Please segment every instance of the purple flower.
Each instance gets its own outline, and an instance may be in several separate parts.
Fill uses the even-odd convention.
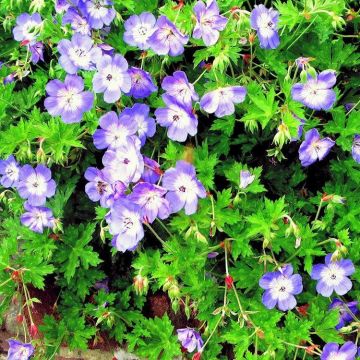
[[[240,103],[244,101],[246,94],[246,89],[241,86],[232,86],[228,87],[220,88],[207,93],[201,98],[200,103],[201,108],[205,111],[210,114],[215,113],[216,117],[221,117],[231,115],[235,112],[235,108],[234,104]]]
[[[89,167],[86,171],[84,175],[85,179],[89,181],[85,187],[85,191],[90,199],[95,202],[100,201],[100,205],[105,208],[110,206],[109,203],[109,199],[113,197],[114,193],[114,189],[112,185],[101,170],[93,167]]]
[[[93,88],[96,93],[104,93],[104,101],[108,103],[114,103],[119,99],[121,95],[121,90],[125,93],[129,92],[131,88],[131,78],[128,72],[128,64],[126,60],[123,56],[116,54],[112,59],[109,55],[105,55],[101,58],[97,64],[97,72],[94,76],[93,81]]]
[[[175,98],[166,94],[162,96],[166,106],[165,108],[160,108],[155,111],[156,121],[162,126],[168,128],[167,135],[172,140],[183,142],[186,140],[188,135],[193,136],[197,134],[197,130],[198,122],[197,118],[192,111],[191,107],[188,106],[180,102]]]
[[[216,44],[219,38],[219,31],[224,30],[228,21],[226,17],[220,15],[219,8],[217,4],[216,0],[207,0],[206,5],[201,1],[197,2],[194,7],[194,11],[196,18],[196,23],[193,34],[194,38],[198,39],[202,38],[206,46],[210,46]]]
[[[71,5],[72,2],[73,4],[73,0],[70,4],[70,1],[66,0],[56,0],[55,3],[55,10],[57,13],[61,13],[68,10]]]
[[[65,15],[63,16],[62,23],[63,25],[68,24],[70,24],[72,29],[73,30],[77,33],[79,33],[85,35],[91,35],[91,29],[87,19],[79,12],[79,10],[73,7],[70,7],[67,11]]]
[[[291,93],[293,100],[297,101],[301,103],[311,109],[316,110],[328,110],[333,107],[336,100],[336,93],[332,88],[336,82],[336,78],[335,71],[331,70],[325,70],[320,73],[313,78],[308,73],[308,80],[304,83],[298,83],[294,84],[292,88]]]
[[[182,71],[175,71],[172,76],[166,76],[163,80],[161,87],[165,90],[167,94],[175,98],[180,102],[185,104],[187,106],[192,107],[192,101],[198,101],[199,97],[195,91],[194,87],[188,80],[186,74]]]
[[[141,143],[139,139],[135,137],[131,137],[125,146],[120,146],[114,150],[110,149],[106,151],[103,157],[103,163],[105,167],[102,171],[111,182],[120,181],[126,184],[133,182],[137,182],[140,178],[144,169],[144,165],[143,158],[140,152]]]
[[[145,144],[146,138],[151,137],[155,134],[156,128],[155,120],[149,116],[150,109],[148,105],[136,103],[132,108],[125,108],[121,113],[120,117],[128,118],[132,121],[133,125],[137,124],[136,130],[142,146]]]
[[[144,169],[143,173],[141,177],[142,180],[149,183],[155,184],[159,181],[162,170],[160,169],[160,165],[154,160],[145,156],[143,157],[144,161]]]
[[[190,353],[197,349],[197,351],[201,351],[203,345],[203,341],[200,334],[198,332],[191,328],[184,328],[182,329],[177,329],[178,338],[184,348]]]
[[[43,53],[44,45],[42,42],[36,42],[35,44],[31,45],[29,45],[29,50],[31,54],[31,61],[33,64],[37,64],[39,60],[44,61]]]
[[[115,49],[111,46],[107,44],[103,43],[101,43],[97,45],[100,50],[102,51],[102,55],[108,55],[112,57],[113,57],[115,53]]]
[[[110,279],[106,278],[105,279],[98,281],[94,284],[94,288],[98,290],[104,290],[105,293],[109,293],[109,280]]]
[[[109,26],[115,17],[116,13],[112,5],[112,1],[108,0],[80,0],[79,7],[83,13],[87,18],[90,25],[94,29],[101,29],[105,25]]]
[[[333,146],[334,146],[336,142],[327,137],[320,140],[320,134],[315,128],[308,131],[305,135],[305,139],[300,146],[299,151],[299,158],[301,162],[302,166],[306,167],[312,164],[318,160],[320,161],[324,159],[330,151]]]
[[[53,116],[60,116],[64,123],[69,123],[80,122],[85,112],[90,111],[93,105],[94,95],[89,91],[84,91],[84,82],[82,78],[76,75],[67,75],[64,82],[57,80],[51,80],[46,86],[46,91],[49,96],[45,99],[44,104],[48,112]]]
[[[345,103],[344,106],[346,111],[348,112],[353,109],[356,104],[354,103]]]
[[[291,264],[287,264],[279,270],[274,272],[270,272],[263,275],[259,282],[259,286],[265,290],[265,291],[262,297],[262,302],[266,308],[271,309],[277,305],[280,310],[284,311],[293,309],[296,305],[296,300],[294,296],[299,294],[303,291],[302,279],[299,274],[293,274],[293,268]]]
[[[295,63],[298,69],[303,70],[305,69],[307,64],[312,60],[312,58],[304,57],[300,57],[295,60]]]
[[[181,55],[184,51],[184,45],[189,41],[189,37],[182,34],[172,22],[165,16],[160,16],[157,21],[155,31],[148,40],[148,43],[154,52],[159,55],[165,55],[176,56]]]
[[[248,187],[255,179],[255,175],[253,175],[247,170],[241,170],[240,173],[240,183],[239,187],[242,189],[244,189]]]
[[[35,43],[42,23],[41,15],[37,13],[30,15],[27,13],[23,13],[17,17],[16,21],[16,25],[13,30],[14,39],[31,45]]]
[[[35,349],[32,344],[28,343],[23,343],[19,341],[11,339],[9,341],[8,339],[9,347],[7,360],[28,360],[33,354],[35,350]]]
[[[157,216],[161,219],[166,219],[170,214],[170,205],[168,201],[164,197],[167,191],[163,188],[159,186],[148,183],[142,182],[144,183],[138,183],[133,189],[133,191],[128,197],[129,200],[140,206],[142,215],[142,218],[144,222],[152,223]]]
[[[148,43],[149,38],[154,32],[156,28],[155,27],[156,19],[154,15],[148,12],[144,12],[139,15],[133,15],[128,18],[124,23],[125,31],[123,38],[126,43],[133,46],[137,46],[139,49],[144,50],[148,49],[150,46]]]
[[[46,198],[52,197],[55,193],[56,187],[56,183],[51,177],[51,170],[41,164],[37,165],[35,169],[28,165],[24,165],[20,170],[19,177],[19,181],[17,187],[20,197],[24,199],[27,199],[29,204],[35,206],[40,206],[46,203]]]
[[[18,163],[15,159],[13,155],[11,155],[5,160],[0,160],[0,175],[2,175],[0,182],[1,185],[6,188],[12,187],[16,187],[18,182],[19,178],[20,167]]]
[[[93,47],[94,43],[91,37],[79,33],[75,33],[72,37],[71,41],[66,39],[61,40],[58,45],[58,50],[61,55],[59,58],[59,63],[68,74],[76,74],[78,70],[95,70],[97,62],[101,59],[102,55],[102,51],[97,47]]]
[[[339,345],[336,343],[329,343],[324,346],[320,359],[323,360],[355,360],[355,357],[357,353],[357,348],[355,344],[350,341],[348,341],[339,348]]]
[[[338,261],[331,261],[332,254],[328,254],[325,258],[325,264],[317,264],[313,266],[311,274],[311,278],[318,281],[316,288],[317,292],[323,296],[328,297],[335,291],[339,295],[343,295],[347,293],[352,287],[352,283],[348,276],[352,275],[355,271],[354,265],[351,260],[347,259],[342,259]]]
[[[15,81],[16,73],[12,73],[8,75],[3,79],[3,84],[5,85],[11,83]]]
[[[126,146],[128,142],[130,136],[134,135],[137,130],[137,123],[129,116],[125,116],[122,112],[119,117],[114,111],[111,111],[102,116],[99,120],[100,129],[97,129],[93,135],[94,144],[97,149],[104,149],[109,147],[113,149],[117,148],[121,146]]]
[[[194,166],[184,161],[177,161],[175,168],[171,168],[165,171],[162,181],[163,187],[168,190],[166,197],[170,204],[172,213],[178,212],[183,208],[185,208],[185,214],[188,215],[194,214],[197,210],[198,198],[206,198],[206,191],[204,187],[196,177],[196,172]]]
[[[52,210],[46,207],[34,206],[31,205],[27,202],[25,202],[24,207],[26,211],[25,213],[21,215],[20,220],[23,225],[30,228],[30,230],[39,233],[43,233],[45,227],[52,228],[55,226],[55,220],[53,216]]]
[[[280,43],[277,27],[278,19],[279,15],[278,11],[271,8],[267,9],[264,5],[256,5],[251,13],[250,17],[250,21],[252,29],[256,30],[259,38],[260,43],[260,47],[266,49],[274,49],[278,47]]]
[[[336,327],[337,331],[343,327],[348,323],[352,322],[353,320],[353,316],[357,314],[359,311],[358,306],[357,308],[358,303],[357,301],[353,301],[346,303],[345,303],[341,300],[336,298],[335,297],[329,307],[329,309],[338,309],[339,311],[340,319],[339,317],[339,322]]]
[[[354,138],[352,146],[352,156],[354,160],[358,163],[360,163],[360,135],[355,135]]]
[[[128,250],[132,251],[136,248],[139,242],[144,236],[144,232],[141,220],[141,209],[137,204],[133,203],[126,199],[120,199],[115,201],[111,208],[110,213],[107,217],[107,220],[109,224],[110,232],[114,237],[112,241],[112,245],[122,252]]]
[[[131,78],[131,87],[130,92],[126,94],[131,96],[137,99],[142,99],[150,96],[153,92],[157,91],[157,86],[154,84],[150,74],[142,69],[134,67],[130,67],[128,71]]]

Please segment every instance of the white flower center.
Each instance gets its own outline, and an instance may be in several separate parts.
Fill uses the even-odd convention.
[[[15,163],[12,163],[8,165],[5,170],[6,176],[13,180],[13,181],[18,179],[19,175],[19,169],[16,165]]]
[[[343,280],[345,276],[344,271],[338,264],[334,263],[330,263],[323,269],[320,275],[323,280],[325,281],[328,286],[335,286],[341,283]]]
[[[259,30],[264,37],[268,37],[271,36],[275,29],[275,24],[269,14],[265,13],[263,13],[258,17],[257,21],[257,25],[259,29]]]
[[[332,352],[327,359],[328,360],[347,360],[347,355],[344,353]]]
[[[74,111],[81,107],[83,104],[81,93],[78,93],[78,90],[71,88],[67,88],[69,89],[64,89],[59,91],[58,95],[59,101],[59,107],[68,111]]]
[[[103,80],[104,85],[106,86],[109,91],[113,91],[119,89],[123,83],[123,73],[118,70],[120,69],[115,66],[109,65],[102,70]]]
[[[277,299],[282,300],[286,299],[293,290],[293,285],[289,278],[288,278],[284,276],[279,276],[281,277],[275,278],[270,282],[269,287],[272,297]]]
[[[40,174],[33,174],[28,177],[27,181],[27,185],[28,189],[31,194],[39,195],[43,195],[47,189],[47,183],[44,177]]]
[[[89,67],[91,61],[90,52],[83,48],[79,47],[74,47],[69,50],[69,56],[72,62],[77,66],[83,68],[85,68]]]

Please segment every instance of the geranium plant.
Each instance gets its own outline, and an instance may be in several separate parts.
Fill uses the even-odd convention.
[[[37,0],[27,1],[1,0],[0,133],[0,310],[4,320],[13,315],[18,331],[8,332],[8,360],[54,359],[64,346],[81,351],[111,343],[115,358],[122,359],[116,349],[123,348],[143,359],[317,359],[328,360],[354,360],[359,352],[360,241],[359,210],[360,158],[359,39],[359,1],[346,0],[306,0],[266,1],[256,4],[243,0],[142,0]]]

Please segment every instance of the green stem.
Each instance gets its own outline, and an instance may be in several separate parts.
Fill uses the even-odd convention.
[[[168,249],[168,251],[173,252],[174,252],[166,243],[156,232],[150,225],[151,224],[145,223],[145,226],[151,231],[154,236],[158,239],[165,249]]]
[[[202,353],[208,343],[214,334],[217,329],[219,325],[221,320],[222,320],[223,316],[221,315],[218,320],[213,330],[208,338],[200,350],[201,354]]]

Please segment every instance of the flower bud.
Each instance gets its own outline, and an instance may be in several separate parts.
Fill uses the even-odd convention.
[[[38,335],[38,330],[37,326],[33,323],[31,323],[29,333],[30,331],[30,334],[32,338],[36,338]]]
[[[180,294],[180,290],[177,284],[177,282],[173,284],[169,287],[168,294],[171,299],[178,298]]]
[[[21,314],[17,314],[16,318],[16,322],[19,324],[23,324],[22,323],[24,319],[24,316]]]
[[[230,275],[226,275],[225,279],[225,283],[227,287],[227,289],[231,289],[233,285],[233,277]]]
[[[201,358],[201,356],[202,352],[197,352],[197,353],[193,355],[192,360],[200,360]]]
[[[135,291],[137,295],[142,295],[147,293],[148,289],[148,283],[149,285],[148,279],[147,277],[143,277],[139,274],[133,278],[133,283]]]

